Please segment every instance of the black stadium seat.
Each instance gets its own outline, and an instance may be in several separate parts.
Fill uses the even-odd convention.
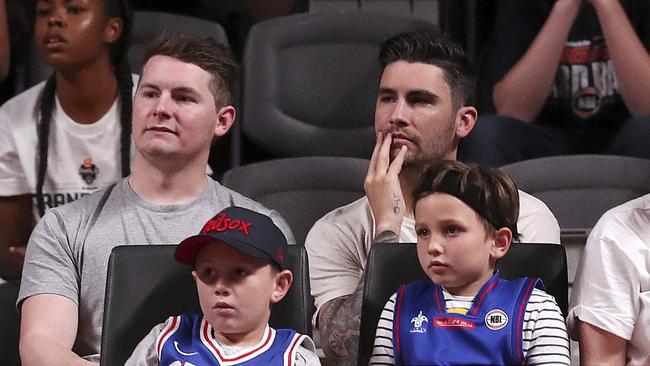
[[[358,365],[367,365],[372,353],[377,324],[385,303],[401,284],[407,283],[428,278],[420,266],[416,251],[416,244],[408,243],[396,244],[374,244],[369,255],[366,267],[361,320],[358,360]],[[566,316],[568,307],[567,270],[566,253],[562,246],[553,244],[514,243],[510,248],[506,256],[497,262],[497,266],[503,278],[512,279],[523,277],[534,277],[541,278],[548,293],[554,296],[562,312]]]
[[[192,268],[177,263],[174,258],[175,245],[135,245],[133,246],[119,246],[113,249],[109,261],[101,346],[101,366],[122,366],[142,338],[157,324],[166,320],[168,316],[184,313],[201,313],[195,284],[190,274]],[[276,328],[291,328],[301,333],[311,335],[311,303],[306,250],[302,247],[293,245],[289,249],[287,255],[288,268],[293,272],[294,281],[289,291],[283,300],[273,306],[270,325]]]

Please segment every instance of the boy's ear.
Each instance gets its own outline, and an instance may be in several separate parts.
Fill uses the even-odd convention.
[[[198,282],[198,277],[196,272],[194,269],[191,273],[192,276],[196,283],[197,280]]]
[[[505,256],[509,249],[510,245],[512,241],[512,231],[508,228],[504,227],[495,231],[493,239],[493,244],[491,250],[491,259],[495,260],[495,261]]]
[[[277,273],[275,277],[275,286],[270,300],[272,304],[279,302],[287,293],[291,285],[293,280],[293,276],[290,270],[285,269]]]

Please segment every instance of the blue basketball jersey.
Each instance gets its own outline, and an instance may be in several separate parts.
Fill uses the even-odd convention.
[[[520,364],[524,362],[522,347],[522,328],[526,306],[534,287],[543,288],[540,279],[523,278],[513,281],[504,280],[496,273],[481,289],[474,298],[472,306],[465,315],[447,312],[445,301],[441,287],[429,281],[417,282],[402,286],[398,290],[395,305],[393,328],[393,337],[395,361],[396,365],[456,365],[479,364],[487,365]]]
[[[293,365],[297,349],[306,337],[288,329],[281,329],[275,330],[267,326],[261,341],[255,346],[232,355],[226,355],[223,349],[213,337],[212,327],[202,315],[192,314],[184,314],[179,316],[172,317],[172,321],[163,329],[156,342],[156,348],[161,366],[204,366],[221,365],[225,366],[234,365],[265,365],[269,366],[276,365]]]

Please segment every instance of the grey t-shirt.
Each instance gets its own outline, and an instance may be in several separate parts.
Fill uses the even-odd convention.
[[[176,244],[186,237],[197,234],[205,223],[223,208],[235,205],[251,209],[270,216],[286,236],[289,243],[294,244],[295,240],[287,223],[278,213],[221,185],[210,178],[206,189],[194,201],[180,205],[154,205],[143,200],[134,192],[126,178],[105,189],[71,203],[48,210],[35,228],[28,243],[19,296],[17,303],[19,307],[23,300],[36,294],[57,294],[69,298],[78,305],[79,313],[78,329],[73,351],[82,357],[92,360],[99,360],[104,300],[108,261],[112,248],[121,245]]]

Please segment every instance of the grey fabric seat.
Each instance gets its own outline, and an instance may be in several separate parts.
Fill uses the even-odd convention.
[[[309,230],[318,219],[330,211],[364,196],[363,184],[369,161],[365,159],[338,157],[302,157],[272,160],[241,166],[230,170],[225,173],[222,181],[224,185],[277,211],[286,219],[293,231],[297,244],[302,245]]]
[[[229,46],[227,35],[221,25],[215,22],[203,19],[183,15],[160,12],[144,11],[134,11],[134,24],[132,45],[128,55],[131,67],[134,73],[139,73],[142,66],[142,58],[147,44],[159,34],[163,32],[181,32],[201,35],[204,36],[210,36],[226,46]]]
[[[547,204],[556,217],[563,232],[591,229],[603,213],[613,207],[650,192],[650,160],[630,157],[602,155],[568,155],[534,159],[510,164],[502,167],[513,179],[520,189],[537,197]]]
[[[604,155],[567,155],[527,160],[507,165],[502,167],[513,179],[520,189],[537,197],[547,204],[558,220],[561,231],[561,241],[567,252],[569,292],[572,291],[576,273],[589,232],[604,213],[611,208],[650,192],[650,160],[631,157]]]
[[[192,268],[177,263],[174,258],[175,245],[133,245],[113,248],[109,261],[101,346],[101,365],[112,366],[123,365],[142,338],[157,324],[165,320],[170,316],[185,313],[201,313],[195,284],[190,274]],[[291,328],[303,334],[311,335],[311,304],[308,269],[307,254],[303,247],[291,245],[287,253],[287,267],[292,271],[294,278],[292,286],[284,298],[279,303],[274,304],[269,324],[276,328]]]
[[[380,73],[377,57],[381,42],[398,33],[418,29],[438,30],[433,24],[420,20],[377,14],[353,13],[349,14],[298,14],[258,23],[251,29],[244,53],[243,66],[243,101],[242,133],[256,145],[276,157],[315,156],[341,156],[369,158],[374,144],[374,108]]]

